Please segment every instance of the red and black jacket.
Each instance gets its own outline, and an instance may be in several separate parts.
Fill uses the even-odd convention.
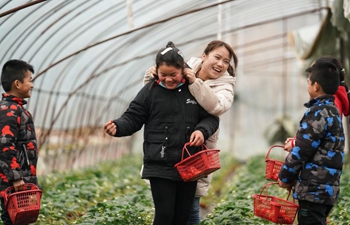
[[[5,93],[0,103],[0,179],[0,187],[1,191],[12,185],[12,182],[18,180],[23,179],[25,183],[32,183],[37,184],[36,169],[38,154],[37,142],[33,120],[32,116],[23,106],[27,102],[23,99]],[[26,149],[28,162],[24,157],[22,152]]]

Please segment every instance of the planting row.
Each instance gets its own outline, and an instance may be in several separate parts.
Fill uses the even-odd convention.
[[[154,210],[149,186],[141,179],[139,174],[142,162],[142,156],[138,155],[124,156],[121,160],[101,164],[96,167],[62,173],[56,173],[39,178],[43,194],[40,214],[36,224],[64,225],[69,224],[95,224],[108,225],[116,224],[120,225],[141,224],[152,224]],[[260,224],[271,224],[269,222],[254,216],[252,195],[260,193],[262,187],[268,182],[265,178],[265,156],[256,156],[241,165],[229,155],[221,153],[221,164],[222,168],[214,173],[209,194],[201,199],[201,205],[206,208],[210,203],[215,206],[214,210],[202,221],[201,225]],[[349,167],[345,167],[342,179],[342,188],[341,195],[337,204],[334,208],[329,219],[331,225],[347,224],[350,219],[346,209],[350,207],[350,189],[348,185],[350,178]],[[268,190],[268,194],[287,199],[288,192],[274,184]]]

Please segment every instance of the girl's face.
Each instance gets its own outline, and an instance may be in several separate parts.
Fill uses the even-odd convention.
[[[202,55],[202,66],[199,75],[201,79],[206,80],[211,79],[215,79],[221,76],[227,71],[230,61],[230,56],[229,51],[223,46],[221,46],[213,50],[207,55],[204,52]]]
[[[157,72],[160,82],[168,89],[175,89],[180,83],[183,78],[182,68],[177,68],[173,66],[165,65],[167,64],[163,64],[161,65],[160,65]]]

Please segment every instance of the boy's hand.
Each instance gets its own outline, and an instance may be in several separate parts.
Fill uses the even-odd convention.
[[[293,186],[293,182],[291,183],[286,183],[282,182],[279,178],[278,181],[277,180],[279,186],[282,188],[287,188],[285,189],[291,190]]]
[[[111,120],[107,122],[104,126],[104,128],[105,132],[111,136],[115,136],[116,132],[117,132],[117,128],[113,121]]]
[[[13,181],[12,183],[16,192],[19,191],[20,191],[24,190],[24,186],[25,182],[22,180],[16,180],[18,181]]]
[[[203,144],[204,144],[204,136],[201,131],[197,130],[193,132],[190,137],[190,142],[191,142],[190,146],[199,146]]]
[[[285,142],[284,149],[285,151],[292,152],[290,151],[294,148],[294,144],[295,138],[287,138]]]
[[[189,68],[185,68],[184,73],[185,76],[189,82],[189,84],[193,84],[194,83],[196,78],[195,74],[193,70]]]

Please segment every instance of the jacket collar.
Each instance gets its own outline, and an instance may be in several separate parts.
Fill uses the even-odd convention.
[[[330,105],[334,106],[334,96],[332,95],[324,95],[322,96],[321,96],[317,98],[313,99],[303,105],[308,108],[309,108],[313,106]]]
[[[18,104],[22,106],[26,104],[28,102],[22,98],[17,97],[9,94],[7,93],[3,93],[2,96],[2,100],[6,101],[15,102]]]

